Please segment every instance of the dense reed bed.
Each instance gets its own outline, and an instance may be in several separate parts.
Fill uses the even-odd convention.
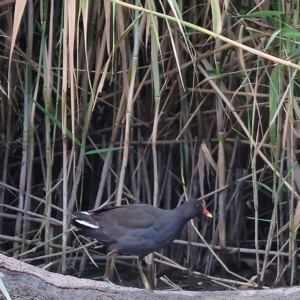
[[[65,1],[5,0],[0,2],[0,112],[0,232],[1,250],[15,257],[56,272],[68,273],[75,270],[81,277],[89,261],[101,262],[104,256],[75,239],[70,224],[73,211],[96,209],[108,200],[111,206],[139,201],[169,210],[192,197],[204,201],[214,216],[213,221],[195,220],[171,247],[156,255],[154,261],[160,269],[166,263],[177,269],[193,268],[210,280],[227,286],[239,281],[240,286],[262,286],[270,269],[274,269],[271,283],[297,284],[297,235],[300,218],[299,122],[300,118],[299,59],[299,1],[202,1],[121,1],[117,0]],[[250,280],[239,271],[247,266],[255,276]],[[203,232],[200,237],[195,228]]]

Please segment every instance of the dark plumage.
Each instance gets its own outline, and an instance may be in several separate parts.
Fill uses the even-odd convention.
[[[197,216],[204,215],[208,217],[213,217],[199,200],[191,200],[172,210],[165,210],[144,204],[125,205],[117,207],[97,210],[90,213],[84,212],[80,212],[74,213],[74,217],[73,224],[80,229],[79,234],[88,237],[95,239],[106,246],[110,251],[121,252],[137,255],[142,258],[148,254],[159,250],[170,243],[177,237],[184,226],[189,220]]]

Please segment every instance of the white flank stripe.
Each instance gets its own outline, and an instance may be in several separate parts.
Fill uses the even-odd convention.
[[[75,220],[76,222],[82,225],[95,229],[99,228],[99,226],[95,225],[92,224],[86,221],[80,220],[76,219],[78,220]]]

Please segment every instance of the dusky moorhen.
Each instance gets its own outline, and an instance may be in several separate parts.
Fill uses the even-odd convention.
[[[73,225],[79,228],[79,234],[90,238],[96,239],[110,250],[108,257],[106,268],[105,277],[109,279],[109,274],[111,270],[108,266],[108,262],[115,258],[116,252],[121,252],[129,254],[136,255],[141,259],[152,252],[157,251],[169,244],[177,237],[186,223],[193,218],[199,216],[204,215],[211,218],[213,216],[199,200],[190,200],[172,210],[165,210],[145,204],[140,204],[124,205],[111,208],[98,209],[91,212],[74,212]],[[141,261],[138,261],[139,271],[141,271]],[[140,272],[143,279],[144,274]]]

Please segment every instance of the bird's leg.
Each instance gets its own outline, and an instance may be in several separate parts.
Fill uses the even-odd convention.
[[[112,282],[113,278],[114,271],[115,259],[117,252],[116,250],[113,250],[107,254],[106,270],[105,271],[104,279],[110,282]]]
[[[139,258],[137,261],[137,264],[139,272],[140,275],[145,287],[145,289],[151,290],[155,289],[154,288],[153,284],[150,284],[146,276],[143,271],[142,264],[143,260]]]

